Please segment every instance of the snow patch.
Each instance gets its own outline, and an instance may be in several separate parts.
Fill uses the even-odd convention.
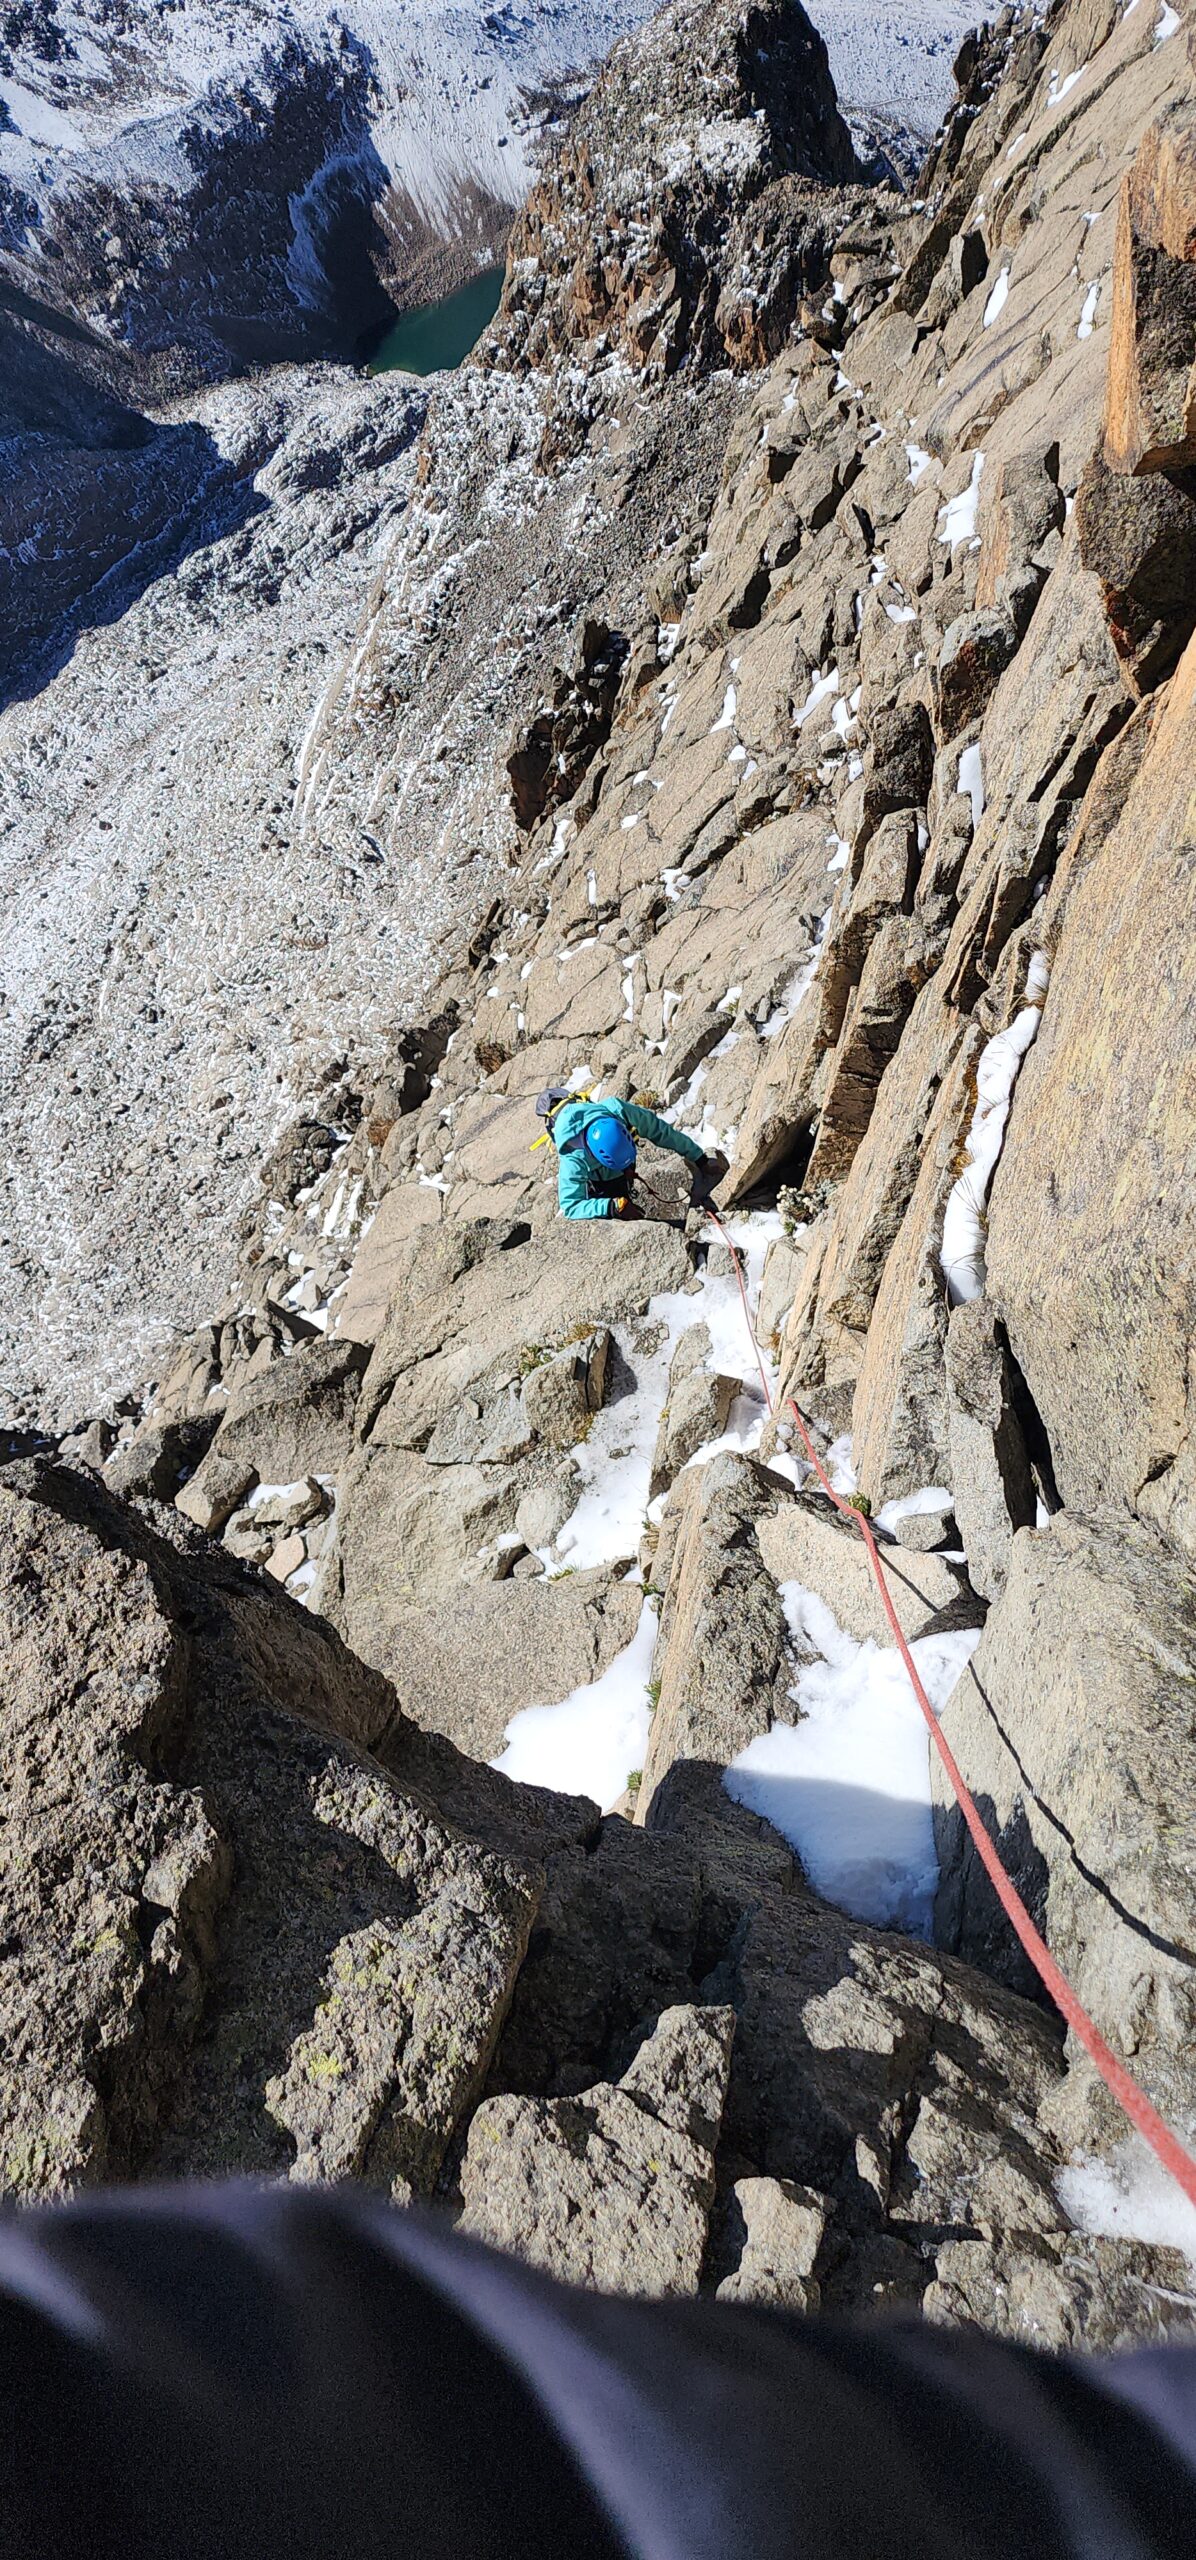
[[[937,531],[938,538],[953,548],[961,541],[969,540],[975,535],[980,482],[985,458],[982,450],[975,454],[970,480],[966,489],[945,504],[939,511]]]
[[[767,1818],[793,1846],[815,1891],[859,1919],[929,1938],[938,1876],[931,1803],[928,1733],[897,1648],[853,1641],[821,1598],[793,1581],[780,1586],[780,1598],[794,1643],[815,1648],[822,1659],[802,1667],[790,1693],[802,1713],[796,1725],[775,1724],[738,1754],[723,1776],[731,1797]],[[979,1639],[978,1629],[915,1640],[910,1650],[936,1713],[942,1710]]]
[[[1135,2240],[1176,2249],[1184,2255],[1196,2283],[1196,2210],[1139,2135],[1133,2133],[1120,2145],[1109,2163],[1077,2152],[1055,2181],[1061,2206],[1078,2229],[1092,2235]]]
[[[1007,265],[1000,272],[987,299],[983,315],[983,327],[986,329],[993,325],[1003,310],[1008,297],[1010,269]]]
[[[928,1514],[947,1513],[953,1508],[953,1496],[948,1488],[927,1487],[905,1496],[893,1498],[883,1504],[875,1516],[874,1525],[891,1536],[901,1523],[911,1518]]]
[[[953,1185],[945,1210],[940,1259],[951,1303],[958,1304],[982,1295],[986,1280],[986,1205],[991,1179],[1001,1152],[1010,1103],[1023,1057],[1036,1037],[1049,981],[1049,967],[1043,953],[1034,954],[1027,976],[1027,1002],[1010,1027],[986,1043],[977,1067],[977,1102],[966,1144],[966,1166]]]
[[[1083,341],[1090,337],[1092,333],[1100,294],[1100,283],[1098,279],[1090,285],[1086,294],[1076,332],[1077,339]]]
[[[838,692],[840,687],[839,667],[835,665],[815,679],[804,703],[793,715],[794,726],[800,728],[819,704]]]
[[[649,1686],[657,1629],[656,1609],[647,1601],[642,1605],[635,1635],[597,1680],[579,1687],[557,1704],[532,1707],[517,1713],[505,1730],[506,1749],[490,1765],[514,1780],[593,1799],[606,1813],[625,1792],[629,1776],[643,1767],[650,1723]]]
[[[973,833],[978,827],[986,805],[982,771],[981,749],[978,740],[963,750],[959,761],[956,796],[967,796],[971,804]]]

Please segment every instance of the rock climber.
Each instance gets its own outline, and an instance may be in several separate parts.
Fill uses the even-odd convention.
[[[550,1087],[537,1097],[536,1109],[558,1153],[558,1208],[566,1218],[639,1218],[645,1213],[633,1196],[638,1138],[680,1155],[701,1173],[698,1188],[708,1192],[724,1168],[724,1159],[709,1157],[698,1142],[641,1105],[612,1098],[596,1099],[571,1094],[566,1088]]]

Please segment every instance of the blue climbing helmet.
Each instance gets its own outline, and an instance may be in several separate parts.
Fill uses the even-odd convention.
[[[614,1176],[625,1173],[634,1166],[636,1155],[634,1140],[625,1122],[613,1113],[604,1111],[599,1113],[586,1123],[583,1133],[585,1148],[603,1173]]]

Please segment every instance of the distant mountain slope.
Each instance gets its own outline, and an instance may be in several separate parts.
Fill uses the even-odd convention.
[[[185,9],[139,0],[17,0],[0,14],[0,280],[85,320],[116,361],[132,362],[143,397],[259,364],[349,351],[386,312],[444,293],[498,250],[530,183],[544,132],[620,36],[652,13],[640,0],[524,0],[490,10],[439,5],[431,0],[348,0],[344,8],[266,5],[266,0],[188,0]],[[884,0],[829,0],[821,19],[844,108],[870,133],[929,135],[949,102],[951,55],[975,13],[967,0],[924,0],[899,11]]]

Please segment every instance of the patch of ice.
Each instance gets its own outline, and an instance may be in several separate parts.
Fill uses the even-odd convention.
[[[842,871],[850,859],[850,843],[833,831],[826,838],[833,848],[831,858],[827,861],[826,870],[831,875]]]
[[[1159,16],[1155,25],[1153,39],[1155,45],[1162,43],[1172,36],[1179,30],[1181,22],[1178,12],[1169,4],[1169,0],[1162,0]]]
[[[917,609],[911,605],[896,605],[886,602],[883,608],[887,616],[894,624],[909,624],[917,619]]]
[[[517,1713],[505,1730],[506,1749],[490,1765],[516,1781],[591,1798],[606,1812],[624,1794],[630,1774],[643,1767],[650,1723],[649,1686],[657,1629],[656,1609],[649,1601],[642,1605],[635,1635],[597,1680],[579,1687],[557,1704],[531,1707]]]
[[[1132,2132],[1108,2162],[1078,2152],[1055,2178],[1061,2206],[1077,2228],[1092,2235],[1137,2240],[1182,2251],[1196,2282],[1196,2210],[1141,2137]]]
[[[987,299],[983,315],[983,327],[986,329],[993,325],[1000,315],[1008,298],[1010,269],[1005,265],[998,276]]]
[[[1043,953],[1034,954],[1027,976],[1027,1002],[1008,1029],[987,1042],[977,1065],[977,1102],[966,1144],[964,1169],[953,1185],[946,1206],[939,1258],[951,1303],[958,1304],[982,1295],[986,1280],[986,1205],[990,1184],[1001,1151],[1010,1103],[1023,1058],[1037,1034],[1050,971]]]
[[[814,1645],[822,1659],[801,1668],[791,1690],[802,1719],[792,1726],[778,1723],[739,1753],[724,1774],[724,1786],[735,1799],[767,1818],[795,1848],[814,1890],[861,1920],[929,1938],[938,1876],[930,1793],[929,1736],[898,1649],[850,1639],[822,1599],[794,1581],[779,1588],[791,1636],[806,1649]],[[980,1638],[977,1629],[915,1640],[910,1649],[933,1708],[940,1712]]]
[[[975,453],[970,481],[967,488],[945,504],[939,511],[937,531],[938,539],[952,547],[964,540],[969,540],[975,535],[980,482],[984,464],[984,452]]]
[[[1016,136],[1007,148],[1006,155],[1007,159],[1012,158],[1015,154],[1029,138],[1029,132],[1027,128]]]
[[[1077,340],[1086,340],[1092,334],[1100,293],[1100,283],[1098,279],[1090,285],[1086,294],[1076,332]]]
[[[713,724],[709,734],[714,735],[726,730],[730,730],[734,721],[737,704],[736,688],[733,682],[729,682],[726,689],[721,713]]]

